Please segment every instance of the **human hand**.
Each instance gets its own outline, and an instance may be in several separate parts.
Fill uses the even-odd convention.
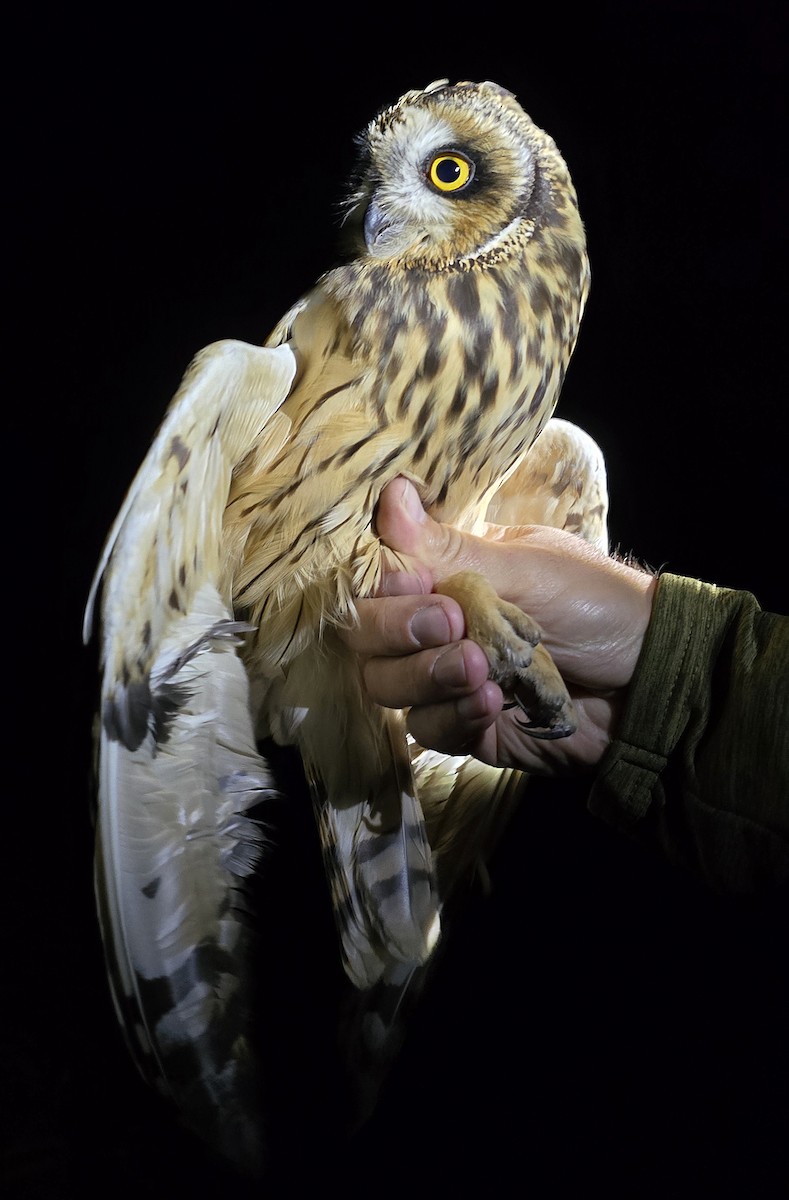
[[[595,766],[609,742],[649,624],[656,581],[653,576],[603,554],[573,534],[545,527],[488,527],[484,538],[462,533],[425,515],[414,486],[400,477],[384,490],[377,509],[376,526],[382,541],[412,565],[410,572],[386,576],[380,598],[358,601],[359,625],[344,632],[345,641],[364,658],[364,681],[372,699],[385,706],[409,708],[408,727],[418,744],[452,754],[470,754],[485,762],[547,775]],[[460,570],[474,570],[486,577],[500,597],[519,606],[539,623],[544,641],[572,696],[579,722],[577,732],[564,739],[537,740],[525,733],[498,686],[488,679],[488,662],[479,646],[465,638],[464,615],[456,601],[431,591],[436,582]]]

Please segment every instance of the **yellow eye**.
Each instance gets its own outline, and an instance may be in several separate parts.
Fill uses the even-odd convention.
[[[438,154],[431,162],[428,171],[428,178],[431,184],[439,191],[445,193],[456,192],[467,186],[474,176],[474,164],[455,151]]]

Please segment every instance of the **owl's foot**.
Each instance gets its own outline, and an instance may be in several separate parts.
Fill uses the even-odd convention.
[[[477,573],[468,571],[452,575],[436,585],[436,591],[453,597],[463,608],[466,621],[466,635],[481,646],[490,664],[490,678],[500,685],[509,702],[507,707],[519,706],[525,719],[516,718],[525,732],[536,738],[551,739],[569,736],[578,728],[575,710],[564,683],[547,650],[540,644],[541,632],[535,621],[515,605],[501,599],[487,581]]]

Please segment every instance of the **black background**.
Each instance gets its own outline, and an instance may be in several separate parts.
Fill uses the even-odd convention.
[[[612,542],[653,565],[754,592],[765,608],[785,612],[786,440],[782,274],[785,31],[776,5],[647,2],[568,7],[480,5],[370,11],[221,7],[174,16],[120,8],[105,16],[43,13],[9,28],[6,155],[11,167],[7,256],[12,268],[7,350],[9,630],[13,675],[6,855],[12,887],[3,960],[5,1029],[1,1103],[13,1183],[20,1195],[73,1196],[94,1185],[118,1195],[243,1186],[176,1130],[135,1077],[115,1028],[102,973],[90,884],[89,733],[96,681],[95,648],[80,645],[81,611],[103,538],[189,358],[204,344],[225,336],[260,342],[286,308],[333,262],[337,202],[353,155],[352,137],[381,106],[437,77],[493,79],[509,88],[559,144],[575,178],[592,256],[593,290],[559,410],[600,440],[610,471]],[[470,903],[377,1117],[359,1143],[330,1155],[309,1130],[293,1129],[293,1178],[270,1185],[277,1195],[299,1194],[296,1179],[371,1195],[408,1187],[414,1196],[479,1185],[489,1194],[561,1195],[568,1186],[632,1196],[701,1196],[730,1182],[734,1195],[774,1195],[767,1175],[786,1149],[786,945],[774,942],[771,921],[719,899],[590,820],[572,789],[539,785],[495,863],[493,896]],[[320,978],[308,1001],[320,1006]]]

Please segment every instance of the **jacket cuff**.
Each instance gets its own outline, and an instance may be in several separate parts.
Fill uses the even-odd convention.
[[[633,832],[650,810],[665,804],[661,776],[687,725],[702,664],[708,663],[725,631],[726,623],[721,626],[718,601],[722,591],[711,584],[667,573],[659,578],[650,622],[629,691],[628,700],[614,739],[604,754],[588,800],[590,813],[628,832]]]

